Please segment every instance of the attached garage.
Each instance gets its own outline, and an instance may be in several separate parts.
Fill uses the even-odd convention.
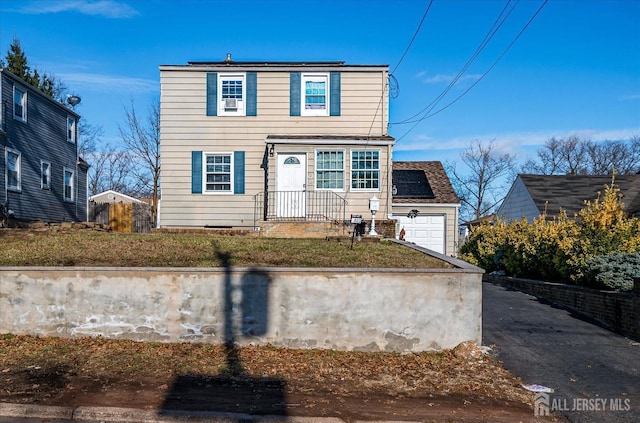
[[[458,230],[458,213],[460,202],[441,163],[436,161],[422,162],[393,162],[393,180],[392,217],[396,222],[396,238],[403,236],[404,240],[445,255],[455,256],[457,252]]]
[[[421,215],[414,217],[405,216],[393,216],[398,222],[399,230],[405,229],[404,240],[414,243],[419,246],[435,251],[445,255],[446,237],[445,215]]]

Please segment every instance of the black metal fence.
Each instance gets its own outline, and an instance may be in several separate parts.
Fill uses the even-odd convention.
[[[272,192],[261,192],[254,196],[255,209],[254,214],[254,224],[260,221],[334,221],[342,222],[345,218],[347,201],[339,195],[331,191],[274,191]]]

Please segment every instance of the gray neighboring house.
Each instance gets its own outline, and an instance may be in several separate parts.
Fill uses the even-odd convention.
[[[606,185],[610,185],[612,181],[612,175],[542,175],[520,174],[515,180],[503,202],[496,213],[498,217],[507,221],[519,220],[525,217],[529,222],[538,217],[546,210],[547,216],[552,217],[558,216],[561,209],[565,211],[568,217],[574,217],[579,211],[585,207],[585,201],[597,199],[599,193],[603,193]],[[614,184],[619,187],[626,212],[631,215],[636,216],[640,215],[640,175],[615,175]]]
[[[89,166],[78,156],[77,147],[79,115],[5,69],[0,68],[0,202],[8,202],[16,220],[23,221],[43,221],[48,222],[87,221],[87,174]]]

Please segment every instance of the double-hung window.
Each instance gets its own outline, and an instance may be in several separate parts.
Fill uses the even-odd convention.
[[[304,116],[328,116],[329,85],[327,74],[302,74],[302,97],[301,101],[303,106],[300,113]]]
[[[218,82],[219,84],[218,90],[219,96],[219,115],[236,115],[243,116],[245,113],[245,74],[233,74],[235,75],[220,74]]]
[[[344,151],[326,150],[318,150],[316,153],[316,189],[340,190],[344,190],[344,178],[345,168]]]
[[[14,102],[13,113],[14,119],[26,122],[27,118],[27,94],[26,90],[20,87],[14,85]]]
[[[50,189],[51,185],[51,166],[50,162],[46,161],[41,161],[41,189],[48,190]]]
[[[21,155],[19,152],[6,148],[6,181],[8,190],[21,191]]]
[[[71,143],[75,143],[76,141],[76,119],[73,117],[69,115],[67,118],[67,141]]]
[[[74,172],[68,168],[64,168],[63,189],[64,197],[64,201],[70,202],[74,202]]]
[[[355,190],[379,190],[380,184],[380,153],[376,150],[352,150],[351,155],[351,188]]]
[[[233,173],[233,162],[231,153],[205,153],[205,170],[204,174],[205,180],[205,192],[222,193],[227,193],[232,192]]]

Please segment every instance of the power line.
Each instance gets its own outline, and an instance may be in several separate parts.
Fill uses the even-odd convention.
[[[401,57],[399,61],[396,65],[391,72],[391,74],[395,73],[395,72],[402,62],[410,49],[419,32],[430,9],[432,5],[434,0],[430,0],[419,24],[410,42]]]
[[[548,2],[548,0],[544,0],[540,7],[536,11],[524,26],[500,55],[493,63],[470,87],[457,97],[445,106],[436,111],[437,112],[430,113],[433,108],[427,110],[426,114],[419,119],[415,121],[415,123],[407,132],[397,139],[397,142],[404,138],[410,132],[420,123],[426,119],[439,113],[446,109],[452,105],[465,95],[481,81],[497,64],[506,54],[537,16]],[[408,124],[413,122],[404,122]]]
[[[507,13],[508,7],[512,0],[508,0],[500,13],[485,36],[472,55],[465,64],[443,91],[430,103],[424,108],[410,117],[398,122],[393,123],[396,124],[400,124],[415,123],[414,119],[420,115],[433,109],[433,107],[445,97],[479,55],[482,51],[508,18],[517,5],[519,1],[515,3]]]
[[[402,55],[398,62],[393,69],[389,74],[389,78],[394,78],[393,74],[401,64],[411,47],[417,36],[427,16],[432,5],[434,0],[430,0],[429,4],[428,4],[416,30],[408,45]],[[370,135],[376,120],[379,111],[385,96],[385,90],[389,88],[389,84],[387,81],[387,86],[384,88],[380,98],[369,129],[367,136]]]

